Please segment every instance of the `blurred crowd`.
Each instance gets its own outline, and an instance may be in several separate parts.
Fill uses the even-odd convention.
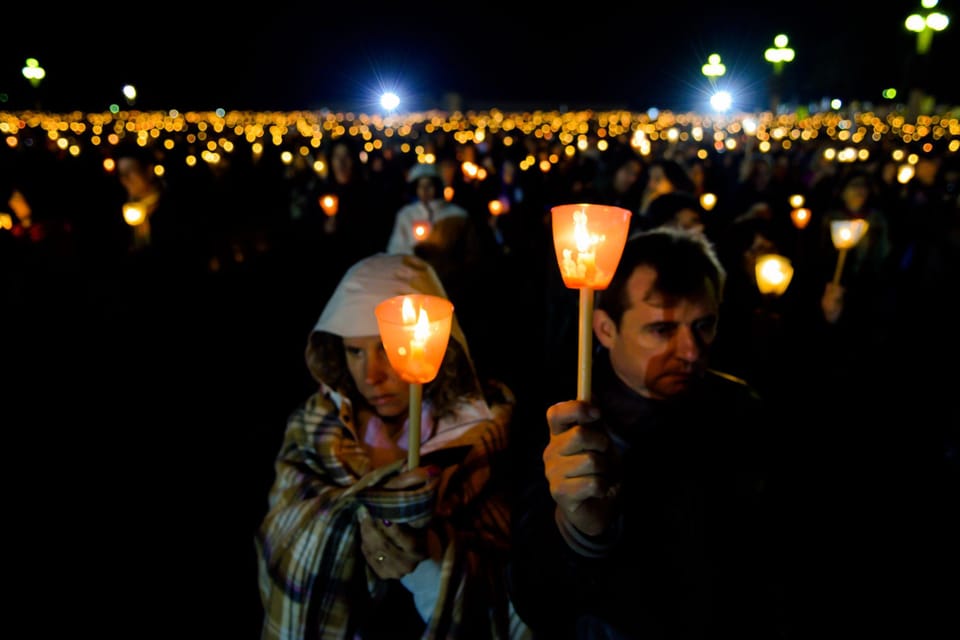
[[[425,206],[435,228],[410,249],[435,264],[471,343],[479,373],[510,385],[530,419],[516,446],[536,448],[543,436],[543,409],[558,399],[575,396],[578,292],[562,285],[551,235],[551,207],[574,202],[627,208],[633,229],[669,224],[698,229],[712,240],[729,273],[713,364],[756,385],[779,409],[778,440],[787,454],[781,489],[796,504],[797,563],[843,562],[826,588],[840,600],[849,586],[882,571],[907,579],[942,561],[939,543],[924,547],[912,532],[910,558],[879,550],[906,521],[935,539],[954,531],[960,459],[960,410],[953,397],[959,351],[952,331],[960,297],[960,125],[946,116],[878,136],[840,117],[819,136],[767,122],[766,135],[729,125],[722,140],[681,119],[667,125],[582,122],[580,128],[474,126],[469,136],[428,119],[413,130],[400,124],[373,144],[362,127],[336,127],[266,144],[239,125],[212,133],[103,127],[103,143],[79,146],[42,126],[5,127],[0,152],[0,295],[7,390],[23,420],[10,450],[28,450],[46,435],[56,440],[53,466],[97,489],[79,512],[107,517],[116,481],[132,482],[160,509],[170,495],[205,494],[174,520],[131,515],[165,536],[204,525],[210,538],[197,545],[224,544],[243,555],[261,511],[286,413],[312,385],[302,362],[304,338],[346,268],[360,258],[395,245],[404,207]],[[757,258],[774,253],[790,260],[794,276],[783,294],[760,293],[756,280]],[[842,256],[832,241],[831,221],[866,220],[865,237]],[[157,570],[184,552],[182,544],[154,550],[147,566]],[[117,531],[116,553],[136,549],[127,532]],[[210,483],[233,487],[223,495],[208,494]],[[215,541],[229,528],[236,542]],[[138,209],[147,222],[130,224]],[[27,427],[42,419],[40,436]]]

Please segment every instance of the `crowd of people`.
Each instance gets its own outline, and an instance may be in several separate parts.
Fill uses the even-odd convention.
[[[81,160],[40,139],[2,150],[0,184],[0,264],[5,332],[4,383],[16,418],[9,457],[40,447],[58,490],[85,496],[60,499],[56,525],[39,499],[18,504],[57,563],[71,566],[65,587],[82,593],[89,573],[104,572],[118,585],[149,583],[138,595],[124,594],[118,624],[141,625],[159,609],[171,630],[191,619],[212,635],[227,627],[246,637],[683,638],[808,638],[829,624],[852,635],[882,628],[914,632],[946,622],[956,590],[944,586],[960,567],[951,537],[960,534],[960,417],[950,367],[960,354],[950,328],[960,300],[960,153],[939,145],[920,152],[907,181],[887,145],[852,163],[826,158],[816,141],[764,151],[750,135],[731,148],[662,140],[642,153],[625,135],[571,154],[534,135],[510,147],[496,137],[463,142],[439,130],[424,144],[430,161],[388,145],[370,152],[348,134],[328,140],[312,155],[232,154],[222,162],[189,166],[158,144],[121,143]],[[469,453],[453,462],[403,470],[408,389],[385,360],[372,310],[380,296],[427,292],[451,299],[457,316],[445,375],[425,389],[423,451],[469,444]],[[630,237],[610,289],[596,292],[593,399],[576,399],[579,291],[563,285],[551,233],[551,207],[571,203],[605,204],[630,211]],[[795,274],[784,294],[760,293],[754,268],[765,253],[788,257]],[[866,235],[848,252],[835,248],[831,222],[864,220]],[[792,220],[792,195],[804,195],[808,224]],[[60,524],[63,519],[101,521],[109,531]],[[130,208],[146,217],[138,226],[123,220]]]

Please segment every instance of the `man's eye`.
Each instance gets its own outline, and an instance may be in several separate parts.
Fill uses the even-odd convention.
[[[716,332],[717,322],[714,318],[697,322],[694,325],[694,329],[699,335],[710,336]]]
[[[650,328],[650,332],[658,336],[664,337],[668,337],[673,333],[674,329],[673,325],[664,324],[662,325],[655,325]]]

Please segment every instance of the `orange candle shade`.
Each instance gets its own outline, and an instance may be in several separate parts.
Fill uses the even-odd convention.
[[[553,237],[556,255],[565,287],[604,290],[609,284],[623,251],[629,229],[630,211],[619,207],[590,204],[557,205],[551,209]]]
[[[452,325],[453,305],[446,299],[425,294],[412,294],[392,297],[378,304],[375,310],[381,339],[390,364],[406,382],[410,383],[410,395],[408,429],[408,450],[407,469],[419,467],[420,428],[423,383],[432,381],[436,376],[445,354]]]
[[[811,212],[809,209],[802,207],[793,208],[790,214],[791,219],[794,225],[798,229],[804,229],[810,221],[811,217]]]
[[[490,200],[488,204],[488,209],[491,215],[496,216],[510,212],[510,202],[505,198],[496,199]]]
[[[381,339],[391,365],[405,381],[413,383],[424,383],[432,381],[436,376],[446,351],[452,324],[453,306],[451,302],[441,297],[422,294],[412,294],[392,297],[382,302],[375,309]]]
[[[318,201],[321,208],[327,216],[333,216],[337,214],[338,210],[338,196],[334,194],[326,194],[319,197]]]

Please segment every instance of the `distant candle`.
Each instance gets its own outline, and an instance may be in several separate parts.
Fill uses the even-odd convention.
[[[414,238],[418,243],[423,240],[430,234],[431,228],[430,222],[425,221],[416,221],[413,225],[412,230]]]
[[[331,194],[320,196],[319,203],[322,209],[327,216],[333,216],[337,214],[338,210],[338,196]]]

